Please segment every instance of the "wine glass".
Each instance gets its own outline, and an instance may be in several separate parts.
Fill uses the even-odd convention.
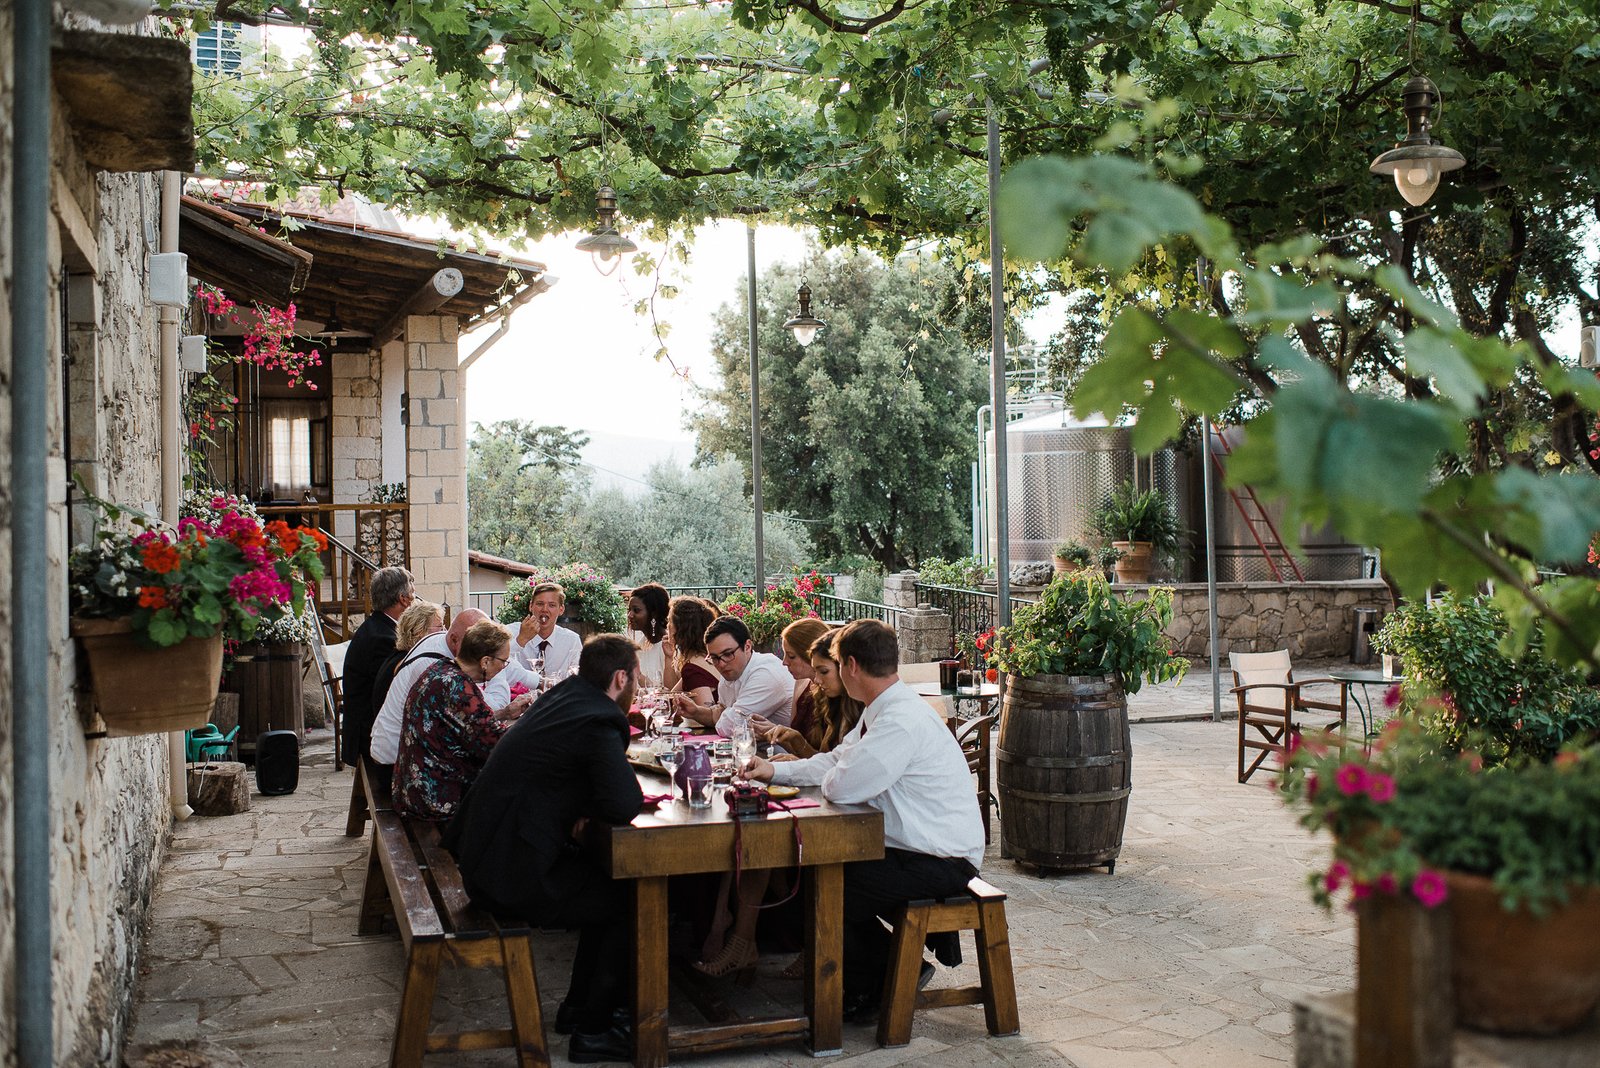
[[[735,729],[733,736],[733,754],[736,767],[741,768],[745,767],[756,754],[756,741],[750,729],[745,725]]]

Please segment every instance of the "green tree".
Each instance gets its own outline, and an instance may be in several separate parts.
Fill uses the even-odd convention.
[[[612,488],[595,491],[571,518],[574,538],[585,547],[586,558],[627,586],[654,580],[670,586],[723,585],[754,581],[754,522],[739,463],[726,457],[688,470],[672,462],[654,465],[647,474],[648,490],[636,495]],[[810,548],[803,525],[771,514],[764,523],[764,553],[768,574],[783,573],[809,559]]]
[[[926,556],[952,554],[969,542],[971,462],[977,458],[972,415],[987,396],[985,362],[950,324],[957,287],[949,268],[929,256],[903,257],[886,265],[873,256],[858,254],[822,256],[799,269],[782,265],[766,273],[759,282],[764,491],[773,508],[818,521],[810,529],[817,551],[828,558],[861,552],[891,572]],[[691,419],[701,457],[733,453],[749,469],[749,393],[747,312],[743,300],[720,309],[712,350],[721,377],[720,386],[703,391],[704,408]],[[802,277],[812,285],[814,307],[829,324],[809,347],[802,348],[783,327]]]
[[[475,426],[468,447],[468,547],[525,563],[555,566],[572,560],[575,543],[568,519],[588,493],[588,479],[577,458],[588,437],[559,427],[535,426],[519,419]]]

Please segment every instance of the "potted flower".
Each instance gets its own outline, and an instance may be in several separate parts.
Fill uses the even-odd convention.
[[[1096,549],[1095,558],[1098,571],[1109,579],[1112,575],[1114,569],[1123,556],[1123,551],[1112,545],[1107,545]]]
[[[266,525],[224,496],[211,501],[211,521],[186,515],[173,530],[148,515],[88,496],[99,512],[94,537],[69,555],[71,627],[87,657],[97,705],[111,736],[175,730],[204,725],[218,691],[224,639],[240,641],[250,638],[262,622],[303,609],[307,582],[320,579],[323,538],[318,532],[277,522]]]
[[[1402,716],[1390,722],[1371,754],[1293,741],[1281,788],[1309,830],[1332,835],[1332,858],[1327,870],[1309,876],[1314,898],[1325,906],[1346,892],[1364,908],[1385,907],[1384,899],[1412,900],[1427,908],[1449,908],[1452,975],[1458,1022],[1475,1028],[1510,1034],[1549,1034],[1573,1028],[1590,1018],[1600,1000],[1600,760],[1595,747],[1573,744],[1546,761],[1521,753],[1496,766],[1483,753],[1506,750],[1503,740],[1472,734],[1460,752],[1418,720]]]
[[[1131,785],[1131,742],[1125,697],[1143,685],[1182,677],[1189,663],[1172,650],[1164,631],[1173,618],[1173,592],[1155,587],[1143,599],[1119,599],[1099,572],[1058,575],[1035,602],[1018,608],[1012,625],[1000,629],[986,650],[988,662],[1008,676],[998,746],[997,780],[1005,855],[1042,868],[1114,867],[1120,851]]]
[[[1121,551],[1121,556],[1115,563],[1117,581],[1127,583],[1146,583],[1156,558],[1171,562],[1183,546],[1183,530],[1166,498],[1157,489],[1140,490],[1130,481],[1124,483],[1102,502],[1090,518],[1091,529]]]
[[[1053,563],[1056,573],[1065,573],[1083,570],[1094,564],[1096,557],[1094,550],[1076,540],[1069,540],[1059,543],[1053,550]]]
[[[750,630],[752,642],[756,649],[782,655],[780,644],[782,631],[791,623],[802,618],[817,617],[819,600],[814,580],[808,576],[801,576],[778,584],[768,584],[764,597],[758,601],[754,590],[742,588],[724,600],[719,607],[723,613],[741,619]]]
[[[555,582],[563,588],[565,607],[560,623],[586,637],[594,633],[621,633],[626,626],[626,605],[614,582],[594,568],[584,563],[572,563],[545,573],[511,581],[497,611],[497,618],[502,622],[514,625],[526,618],[530,610],[533,588],[545,582]]]

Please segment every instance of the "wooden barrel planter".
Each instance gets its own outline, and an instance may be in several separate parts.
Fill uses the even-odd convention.
[[[303,735],[302,661],[303,643],[270,643],[248,642],[240,645],[234,655],[234,662],[227,675],[227,690],[239,694],[238,722],[241,729],[238,739],[240,755],[253,755],[257,736],[270,729],[287,729]]]
[[[1071,869],[1104,866],[1112,873],[1121,849],[1131,787],[1131,740],[1125,695],[1117,678],[1042,675],[1008,680],[996,753],[997,790],[1001,813],[1003,855],[1032,866],[1047,869]]]

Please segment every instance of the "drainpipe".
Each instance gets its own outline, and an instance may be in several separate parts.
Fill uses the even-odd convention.
[[[16,1062],[19,1068],[50,1068],[53,1062],[52,921],[50,871],[49,680],[50,628],[39,625],[39,608],[52,604],[47,549],[47,471],[50,349],[49,236],[51,135],[51,0],[15,0],[12,184],[11,415],[12,558],[11,649],[12,692],[14,952]]]
[[[974,510],[973,523],[974,556],[985,563],[989,562],[990,552],[987,539],[988,535],[989,503],[991,496],[991,476],[985,429],[986,418],[992,414],[992,404],[983,404],[977,410],[975,421],[976,427],[978,481],[979,493]]]
[[[161,461],[161,515],[165,521],[175,526],[178,520],[182,495],[181,468],[179,347],[180,331],[180,309],[162,306],[159,312],[160,447]],[[169,802],[174,820],[183,821],[193,814],[187,802],[185,732],[175,731],[168,734]],[[176,170],[162,173],[159,250],[164,253],[179,251],[179,218],[182,178]]]

